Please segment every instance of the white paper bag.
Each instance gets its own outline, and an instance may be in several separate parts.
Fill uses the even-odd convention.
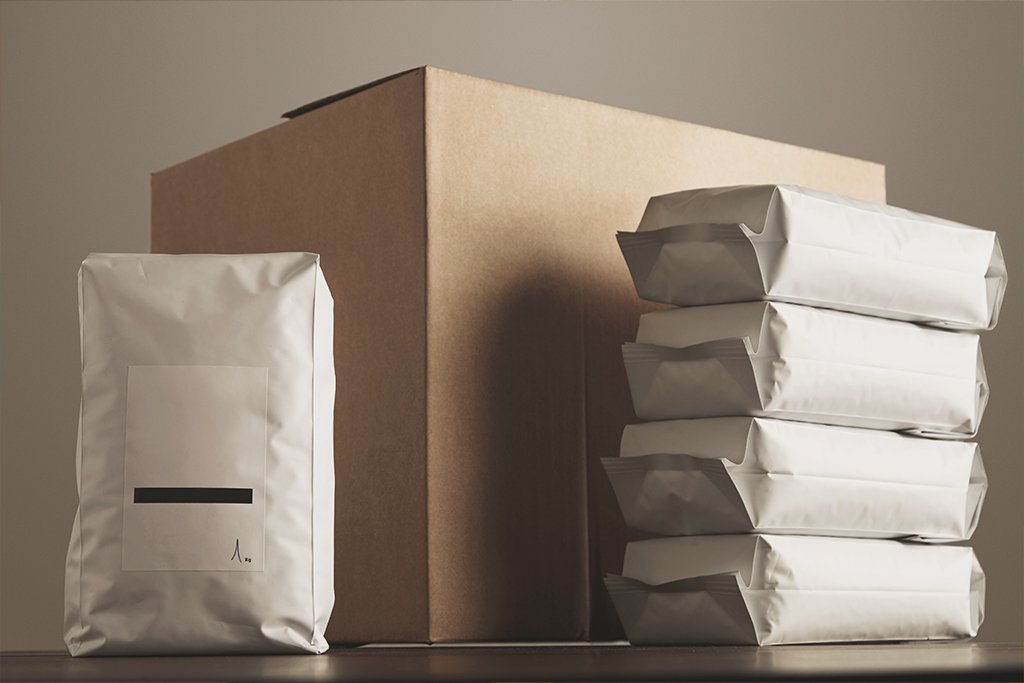
[[[895,541],[798,536],[724,535],[657,539],[628,543],[622,577],[608,576],[605,582],[631,644],[773,644],[870,640],[948,639],[974,637],[983,620],[985,584],[983,573],[970,547],[907,544]]]
[[[921,435],[961,438],[975,434],[989,395],[977,335],[926,328],[914,324],[783,303],[753,302],[668,310],[642,315],[636,344],[625,344],[623,354],[637,417],[648,420],[745,415],[774,417],[830,424],[912,432]]]
[[[641,298],[684,306],[759,300],[784,301],[961,329],[991,329],[996,324],[1006,283],[1006,270],[996,233],[888,206],[793,186],[762,185],[702,189],[652,197],[636,233],[620,232],[617,238]]]
[[[659,535],[737,534],[753,532],[951,541],[969,539],[975,528],[988,484],[977,443],[919,438],[881,431],[827,426],[762,418],[728,417],[655,422],[627,426],[622,436],[621,457],[602,459],[628,526],[637,531]]]
[[[333,606],[333,410],[335,383],[333,363],[333,302],[315,254],[287,253],[259,255],[90,255],[79,272],[82,367],[82,397],[77,462],[79,506],[67,555],[64,640],[71,655],[281,652],[324,652],[328,647],[323,633]]]

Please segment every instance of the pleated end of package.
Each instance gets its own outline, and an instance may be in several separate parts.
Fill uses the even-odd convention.
[[[925,439],[886,432],[765,419],[732,417],[643,423],[625,427],[621,457],[601,459],[628,527],[640,533],[664,536],[753,533],[792,534],[873,538],[896,538],[935,542],[967,540],[976,529],[987,487],[987,479],[977,444],[960,441]]]
[[[623,356],[636,415],[643,420],[658,420],[742,415],[779,418],[836,425],[900,431],[939,438],[964,438],[975,435],[988,400],[988,387],[977,334],[938,330],[903,322],[776,302],[752,302],[659,311],[642,316],[636,342],[623,345]]]
[[[702,189],[652,197],[636,233],[618,233],[618,241],[640,297],[684,307],[766,299],[840,310],[955,329],[972,330],[992,329],[996,324],[1006,285],[1006,269],[996,233],[893,207],[793,186],[769,185]]]
[[[76,460],[79,504],[67,553],[64,640],[72,656],[324,652],[328,647],[324,632],[333,607],[333,413],[335,386],[333,359],[333,301],[314,253],[254,255],[90,255],[79,274],[82,369],[82,398]]]
[[[970,638],[976,635],[984,617],[985,579],[971,548],[951,546],[934,546],[861,539],[749,535],[654,539],[628,544],[623,576],[607,576],[605,583],[631,644],[697,645],[702,644],[750,644],[763,645],[855,641],[897,641]]]

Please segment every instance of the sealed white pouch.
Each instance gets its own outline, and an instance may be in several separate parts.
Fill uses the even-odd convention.
[[[333,411],[335,384],[333,361],[333,301],[314,253],[251,255],[89,255],[79,273],[82,373],[82,397],[77,457],[79,504],[67,555],[64,638],[71,655],[322,652],[328,649],[323,633],[333,606]]]
[[[666,536],[756,532],[877,538],[903,538],[939,542],[969,539],[976,527],[988,481],[977,444],[961,441],[926,439],[889,432],[749,417],[725,417],[654,422],[626,426],[621,443],[621,457],[602,459],[628,527],[637,531]]]
[[[665,310],[641,316],[636,344],[624,344],[623,353],[636,415],[646,420],[746,415],[909,432],[929,436],[961,438],[975,434],[989,396],[977,334],[934,329],[903,322],[784,303],[752,302]]]
[[[760,300],[784,301],[965,330],[991,329],[996,324],[1006,283],[1006,270],[996,233],[889,206],[793,186],[763,185],[698,189],[651,198],[636,233],[620,232],[617,237],[639,295],[645,299],[685,306]]]
[[[885,540],[847,539],[807,536],[728,535],[666,538],[628,543],[622,576],[609,576],[604,580],[631,644],[747,644],[768,645],[818,642],[973,638],[984,618],[985,578],[970,547],[923,545]]]

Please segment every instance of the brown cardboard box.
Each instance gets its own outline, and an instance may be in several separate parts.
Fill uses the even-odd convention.
[[[318,251],[336,302],[337,407],[336,605],[327,636],[334,642],[601,639],[621,633],[599,578],[620,568],[625,533],[598,458],[616,454],[623,424],[632,416],[619,345],[633,335],[642,309],[616,245],[615,231],[635,228],[649,196],[685,188],[746,183],[795,183],[884,202],[884,168],[876,164],[423,67],[304,107],[289,121],[158,173],[152,178],[152,247],[154,252],[258,252],[296,250]]]

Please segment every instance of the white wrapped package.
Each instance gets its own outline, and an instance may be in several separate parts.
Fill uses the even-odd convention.
[[[975,637],[984,615],[985,579],[971,547],[920,545],[883,540],[846,539],[806,536],[726,535],[667,538],[628,543],[622,576],[608,576],[605,581],[629,641],[634,644],[748,644],[767,645],[816,642],[950,639]]]
[[[259,255],[90,255],[79,272],[82,373],[82,397],[77,457],[79,504],[67,555],[64,638],[71,655],[322,652],[329,648],[323,634],[333,606],[333,412],[335,383],[333,361],[333,301],[314,253],[286,253]]]
[[[624,344],[623,353],[636,415],[646,420],[747,415],[908,432],[929,436],[961,438],[975,434],[989,396],[977,334],[938,330],[907,323],[784,303],[752,302],[667,310],[642,315],[636,344]]]
[[[976,526],[988,483],[977,444],[961,441],[926,439],[881,431],[828,426],[763,418],[725,417],[635,424],[624,428],[620,457],[602,459],[628,526],[636,531],[665,536],[759,532],[876,538],[903,538],[941,542],[969,539]]]
[[[1006,271],[998,239],[993,232],[892,207],[793,186],[767,185],[702,189],[652,197],[636,233],[619,233],[618,240],[641,298],[684,306],[759,300],[785,301],[966,330],[991,329],[996,324],[1006,283]]]

